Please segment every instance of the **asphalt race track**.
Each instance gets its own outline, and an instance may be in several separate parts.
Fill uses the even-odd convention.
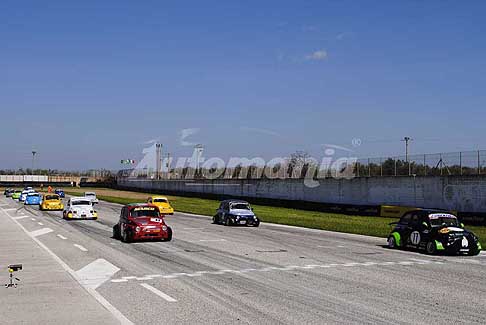
[[[37,207],[26,207],[2,196],[0,200],[3,216],[13,218],[71,269],[76,271],[76,276],[81,284],[94,290],[112,306],[114,310],[136,324],[293,324],[412,323],[416,324],[449,323],[486,324],[486,255],[482,254],[476,257],[430,256],[417,252],[393,251],[383,247],[386,243],[384,239],[267,224],[262,224],[259,228],[229,227],[211,224],[211,218],[180,213],[165,218],[173,229],[175,238],[170,242],[146,242],[126,244],[112,238],[112,226],[117,222],[121,205],[101,202],[97,206],[99,221],[64,221],[61,212],[40,212]]]

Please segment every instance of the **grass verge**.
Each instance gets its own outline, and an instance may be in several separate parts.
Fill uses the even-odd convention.
[[[333,231],[381,237],[387,237],[391,229],[388,224],[398,220],[395,218],[387,218],[364,216],[353,216],[334,213],[319,212],[261,205],[252,205],[255,212],[263,222],[267,222],[281,224]],[[125,204],[137,202],[145,202],[152,194],[100,188],[83,188],[79,189],[73,188],[66,192],[66,194],[73,195],[80,195],[87,191],[93,191],[97,193],[97,197],[101,200],[114,203]],[[213,216],[219,205],[219,201],[215,200],[185,197],[175,196],[167,196],[176,211],[211,216]],[[481,239],[482,246],[486,248],[486,227],[474,226],[466,226],[472,231]]]

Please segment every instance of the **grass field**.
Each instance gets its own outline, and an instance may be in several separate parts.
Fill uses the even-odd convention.
[[[391,229],[388,223],[398,220],[394,218],[387,218],[364,216],[352,216],[333,213],[319,212],[261,205],[252,205],[255,212],[263,222],[267,222],[297,226],[341,232],[374,236],[381,237],[387,237]],[[124,204],[138,202],[145,202],[151,194],[100,188],[77,188],[68,190],[65,194],[76,195],[80,195],[87,191],[96,191],[98,199],[110,202]],[[219,201],[207,199],[194,198],[174,196],[167,196],[176,211],[210,216],[214,215],[216,210],[219,205]],[[481,240],[482,247],[486,247],[486,227],[468,226],[467,228],[473,231]]]

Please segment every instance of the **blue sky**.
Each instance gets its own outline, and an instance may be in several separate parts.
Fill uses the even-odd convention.
[[[322,144],[329,143],[352,148],[358,157],[395,155],[404,151],[401,137],[412,136],[412,153],[485,149],[486,123],[486,79],[485,2],[479,1],[183,1],[5,1],[0,2],[0,110],[0,168],[29,168],[32,148],[38,150],[38,167],[67,169],[118,168],[120,159],[139,159],[145,141],[158,138],[175,156],[190,156],[193,148],[181,145],[180,134],[182,129],[199,128],[190,140],[206,145],[205,156],[260,156],[266,158],[288,155],[296,150],[306,150],[317,156],[322,155]],[[361,147],[350,146],[353,138],[361,138]]]

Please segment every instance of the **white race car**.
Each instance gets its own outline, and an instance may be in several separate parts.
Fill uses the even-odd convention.
[[[33,193],[35,193],[35,190],[31,189],[27,190],[22,191],[21,196],[20,194],[19,200],[20,202],[24,202],[26,199],[28,195],[28,194]]]
[[[90,198],[84,197],[74,197],[67,202],[63,211],[63,219],[89,219],[96,220],[98,216],[96,211],[94,209],[93,204]]]
[[[89,199],[91,200],[93,204],[95,204],[99,203],[99,201],[96,196],[96,193],[94,192],[85,192],[84,195],[84,197]]]

